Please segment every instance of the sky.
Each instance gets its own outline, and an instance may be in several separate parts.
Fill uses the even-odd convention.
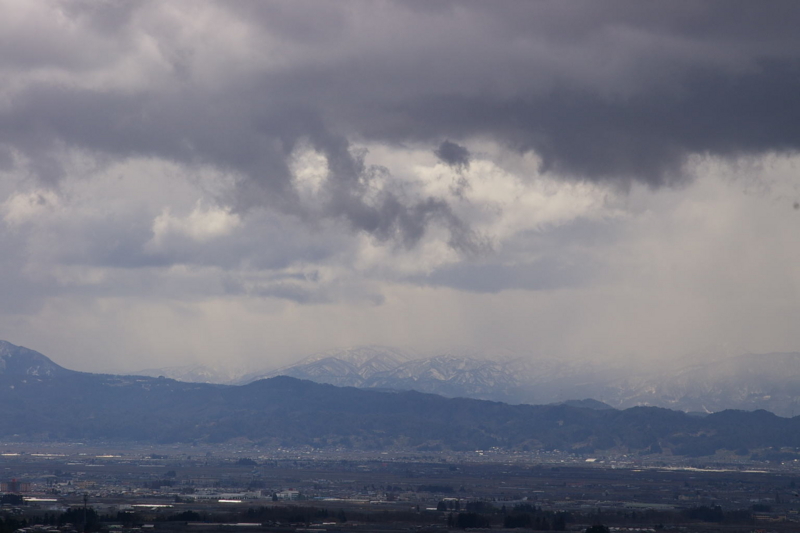
[[[0,338],[41,351],[68,368],[111,372],[196,363],[263,368],[283,364],[319,350],[367,344],[395,346],[425,355],[469,349],[511,353],[534,360],[663,361],[800,350],[800,5],[793,1],[566,1],[206,1],[0,0]]]

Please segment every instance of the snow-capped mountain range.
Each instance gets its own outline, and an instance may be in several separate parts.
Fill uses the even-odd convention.
[[[644,369],[621,364],[613,366],[591,362],[566,362],[553,359],[528,357],[500,352],[491,357],[481,357],[477,354],[449,353],[428,357],[420,357],[398,349],[380,346],[362,346],[354,348],[316,353],[294,364],[275,369],[255,372],[233,372],[196,365],[141,371],[139,375],[164,376],[183,381],[214,383],[245,384],[261,379],[282,375],[340,386],[380,389],[413,390],[453,397],[466,397],[514,403],[547,404],[592,398],[618,408],[645,405],[705,413],[729,409],[765,409],[784,416],[800,415],[800,353],[746,355],[697,364],[680,364]]]
[[[411,360],[412,356],[402,350],[380,346],[361,346],[342,350],[332,350],[318,353],[305,358],[297,363],[272,370],[248,373],[234,382],[238,384],[244,384],[257,380],[282,375],[340,386],[364,387],[366,382],[378,374],[389,372]]]

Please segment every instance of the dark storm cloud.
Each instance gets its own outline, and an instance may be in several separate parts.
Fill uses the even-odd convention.
[[[590,92],[566,89],[550,94],[507,101],[468,97],[435,96],[412,103],[397,112],[406,117],[408,126],[425,123],[430,137],[459,130],[464,136],[489,135],[522,152],[533,150],[543,159],[543,170],[592,179],[639,180],[654,186],[661,186],[684,178],[683,166],[689,156],[708,154],[725,157],[751,156],[771,152],[792,152],[800,148],[800,106],[796,103],[800,88],[800,64],[768,63],[757,66],[757,71],[734,77],[716,72],[697,72],[684,82],[680,90],[654,89],[647,94],[624,99],[608,100]],[[393,138],[404,138],[406,133],[382,132]]]
[[[238,212],[266,205],[314,222],[320,217],[345,220],[353,229],[412,247],[432,223],[445,225],[453,247],[474,252],[486,246],[441,198],[414,198],[390,187],[372,195],[375,173],[391,171],[365,165],[352,146],[363,142],[428,145],[447,164],[465,167],[470,153],[458,143],[473,137],[490,138],[521,152],[536,151],[548,171],[593,180],[641,181],[657,187],[684,179],[686,159],[695,154],[738,157],[777,151],[796,151],[800,145],[800,33],[800,4],[793,2],[686,2],[654,3],[626,2],[433,2],[323,3],[299,2],[171,3],[187,18],[210,6],[224,14],[214,32],[248,35],[249,58],[267,58],[278,63],[236,69],[236,60],[219,61],[228,51],[221,45],[212,51],[204,47],[204,34],[192,39],[179,34],[169,14],[157,3],[128,3],[109,10],[82,3],[61,11],[81,30],[62,37],[51,33],[41,46],[5,47],[4,78],[23,81],[7,91],[0,113],[0,142],[26,157],[32,171],[47,183],[59,183],[63,149],[77,148],[100,158],[155,157],[191,165],[210,165],[240,176],[236,195],[227,199]],[[142,34],[151,40],[168,72],[139,87],[83,85],[79,82],[106,65],[123,64]],[[305,140],[327,156],[330,172],[321,206],[309,206],[296,194],[286,158]],[[45,66],[77,78],[74,83],[32,74]],[[81,51],[79,59],[63,52],[71,48]]]
[[[465,42],[463,57],[473,53],[475,61],[469,64],[454,49],[444,50],[441,59],[475,70],[476,76],[465,81],[453,75],[453,85],[446,88],[434,74],[428,92],[418,91],[404,99],[387,98],[382,107],[357,118],[362,135],[392,142],[429,141],[445,136],[457,139],[478,136],[493,138],[521,152],[532,150],[542,157],[543,169],[584,178],[627,181],[638,180],[657,187],[686,178],[684,164],[691,155],[746,156],[773,152],[795,152],[800,146],[800,110],[796,96],[800,90],[800,39],[794,25],[800,20],[800,6],[790,2],[768,2],[755,8],[745,2],[644,4],[631,2],[549,4],[511,2],[499,4],[453,5],[451,14],[465,19],[470,9],[487,17],[478,23],[494,40],[497,53],[477,51],[482,32],[475,31],[475,42]],[[516,42],[531,42],[530,56],[516,53]],[[552,54],[537,58],[537,46]],[[501,58],[500,48],[507,50],[509,56]],[[489,81],[481,87],[477,76]],[[418,77],[425,81],[428,70]]]
[[[437,157],[449,166],[459,169],[465,169],[469,167],[470,157],[470,153],[467,148],[445,139],[434,152]]]

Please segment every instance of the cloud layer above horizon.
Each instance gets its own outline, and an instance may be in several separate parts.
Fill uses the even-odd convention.
[[[459,2],[33,1],[6,1],[0,33],[0,338],[38,349],[75,368],[120,370],[230,358],[232,363],[266,367],[307,352],[362,343],[392,344],[423,351],[442,351],[453,345],[502,346],[529,357],[660,358],[682,355],[800,350],[798,201],[800,130],[800,6],[795,2]]]

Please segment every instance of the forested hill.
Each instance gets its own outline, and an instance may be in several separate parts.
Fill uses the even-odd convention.
[[[768,447],[800,447],[800,418],[782,418],[767,412],[726,411],[701,417],[660,408],[638,407],[625,410],[584,408],[570,405],[529,406],[468,399],[452,399],[412,391],[392,392],[341,387],[284,377],[261,380],[241,386],[182,383],[171,379],[82,373],[62,369],[37,352],[14,352],[6,347],[0,372],[0,438],[19,440],[103,440],[149,442],[223,442],[232,439],[245,439],[263,444],[372,449],[470,450],[491,448],[571,450],[587,454],[605,450],[704,455],[723,448],[746,455]],[[40,370],[26,371],[26,357]]]

